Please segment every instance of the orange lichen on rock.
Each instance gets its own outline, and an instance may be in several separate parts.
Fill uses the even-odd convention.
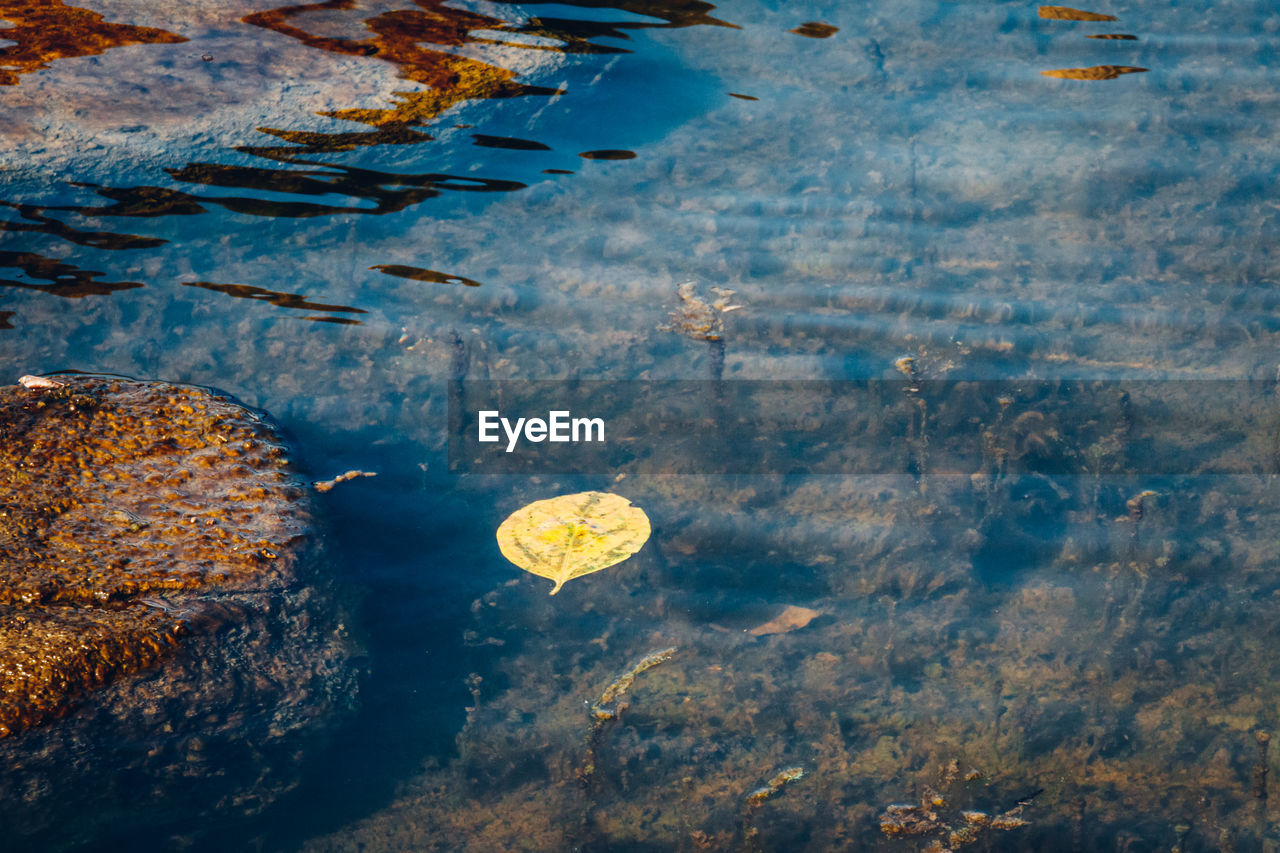
[[[7,570],[0,586],[0,737],[63,715],[92,690],[162,661],[198,626],[206,609],[223,607],[212,600],[288,587],[297,567],[292,555],[310,525],[300,479],[292,471],[284,446],[263,418],[228,399],[199,388],[84,376],[62,376],[55,382],[0,386],[0,560]]]
[[[9,610],[0,624],[0,737],[66,713],[74,699],[122,674],[139,671],[158,662],[174,646],[182,628],[181,620],[156,609],[140,604],[123,610],[67,607]]]
[[[0,48],[0,85],[17,85],[21,75],[49,67],[49,63],[58,59],[102,54],[109,49],[126,45],[186,42],[186,38],[161,29],[106,22],[101,14],[82,8],[64,5],[63,0],[0,0],[0,17],[15,26],[0,30],[0,39],[15,41],[16,45]]]

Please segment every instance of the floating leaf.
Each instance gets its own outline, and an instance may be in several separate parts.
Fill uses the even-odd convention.
[[[637,552],[647,540],[651,531],[649,520],[643,511],[619,495],[599,492],[583,492],[534,502],[516,511],[499,526],[496,536],[500,549],[506,558],[526,571],[553,580],[555,585],[550,594],[555,595],[566,581],[612,566]]]

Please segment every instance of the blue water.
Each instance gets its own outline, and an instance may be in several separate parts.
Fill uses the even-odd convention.
[[[1097,5],[1113,23],[1044,19],[1035,4],[909,1],[882,7],[834,3],[327,3],[294,10],[291,25],[351,47],[400,13],[488,15],[516,46],[407,44],[484,59],[540,91],[494,99],[472,89],[440,113],[381,128],[319,112],[393,109],[405,91],[429,92],[385,52],[337,49],[242,20],[270,4],[243,0],[218,4],[90,3],[106,20],[164,29],[187,39],[56,58],[0,91],[0,316],[0,358],[12,375],[78,369],[215,386],[274,414],[318,480],[352,469],[378,472],[324,495],[337,572],[356,598],[367,663],[360,709],[326,751],[308,756],[309,783],[256,820],[229,820],[216,831],[265,849],[922,849],[946,821],[906,839],[883,834],[878,817],[889,802],[917,803],[951,757],[985,774],[952,801],[998,813],[1039,788],[1020,814],[1033,825],[983,836],[996,849],[1216,849],[1227,832],[1240,849],[1259,849],[1276,827],[1257,785],[1257,732],[1275,729],[1274,471],[1210,478],[1168,459],[1154,479],[932,471],[911,446],[899,475],[711,478],[626,471],[525,477],[461,475],[448,471],[447,390],[461,379],[904,379],[896,360],[910,357],[923,379],[1249,379],[1267,400],[1277,368],[1280,220],[1270,192],[1280,168],[1274,7],[1262,2]],[[630,563],[571,583],[557,598],[499,555],[493,533],[508,513],[533,500],[586,489],[617,490],[650,512],[654,537]],[[638,678],[633,708],[606,734],[599,771],[584,795],[575,780],[590,726],[584,704],[646,653],[673,644],[680,655]],[[736,291],[718,342],[671,325],[682,281]],[[1019,450],[1073,436],[1010,419],[992,428]],[[750,812],[742,798],[792,764],[808,774]],[[755,637],[786,604],[821,612],[811,626]],[[1040,72],[1103,66],[1142,68],[1107,79],[1060,79]],[[136,836],[151,845],[211,828],[146,826]],[[824,39],[791,32],[808,21],[837,28]],[[631,159],[590,159],[591,151],[629,151]],[[1174,382],[1174,407],[1197,398]],[[1130,498],[1154,490],[1136,519]]]

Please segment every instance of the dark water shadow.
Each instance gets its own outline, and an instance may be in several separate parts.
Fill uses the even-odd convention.
[[[473,618],[466,605],[489,589],[493,579],[475,568],[491,537],[483,506],[470,506],[458,497],[451,478],[422,471],[422,448],[409,444],[386,445],[381,429],[345,438],[337,450],[331,436],[316,427],[303,427],[296,437],[301,447],[328,448],[311,454],[312,473],[320,477],[358,465],[376,471],[377,477],[342,483],[322,497],[322,507],[330,522],[328,544],[343,581],[359,592],[360,634],[369,658],[357,712],[340,727],[328,750],[308,755],[303,784],[260,817],[223,827],[192,848],[195,853],[214,853],[229,849],[295,850],[304,839],[331,831],[385,807],[403,781],[420,773],[423,765],[454,755],[469,696],[464,677],[477,663],[476,654],[465,645],[465,634]],[[418,382],[410,391],[424,395],[431,389]],[[433,543],[429,555],[422,546],[427,540]]]
[[[197,197],[204,203],[219,205],[232,212],[257,216],[299,218],[352,213],[382,214],[400,211],[446,192],[505,193],[527,187],[521,182],[441,174],[399,174],[310,161],[293,161],[326,168],[304,170],[270,169],[195,162],[182,169],[165,170],[176,180],[222,188],[245,189],[305,196],[343,195],[372,202],[374,206],[330,205],[291,201],[277,201],[251,196],[211,196]]]
[[[201,281],[181,283],[185,286],[194,287],[226,294],[233,297],[259,300],[280,307],[303,310],[361,314],[368,313],[363,309],[340,305],[311,302],[301,295],[278,292],[242,284],[223,284]],[[309,317],[304,319],[323,320],[329,322],[345,322],[359,324],[357,320],[346,318]]]
[[[117,291],[143,287],[143,283],[130,281],[112,282],[99,280],[104,273],[94,270],[89,270],[32,252],[20,252],[0,251],[0,267],[11,267],[19,269],[34,281],[22,281],[11,279],[0,279],[0,286],[40,291],[64,298],[80,298],[92,295],[107,295]],[[10,317],[14,312],[7,312]]]
[[[68,208],[46,207],[0,200],[0,207],[7,207],[17,212],[26,221],[0,220],[0,233],[43,233],[63,239],[75,244],[97,249],[117,250],[154,248],[168,242],[163,239],[123,233],[83,230],[70,225],[57,218],[44,215],[47,210],[64,210]]]
[[[471,287],[481,287],[481,282],[453,274],[427,269],[401,265],[387,264],[380,264],[369,268],[391,276],[430,283],[449,284],[460,284]]]

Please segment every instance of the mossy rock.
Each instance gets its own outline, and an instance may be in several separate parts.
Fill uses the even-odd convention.
[[[136,835],[166,823],[178,827],[199,816],[252,814],[298,783],[298,751],[355,695],[351,645],[315,529],[308,489],[278,431],[266,417],[208,389],[106,377],[63,376],[50,387],[0,386],[0,742],[0,826],[42,849],[57,849],[115,833]]]

